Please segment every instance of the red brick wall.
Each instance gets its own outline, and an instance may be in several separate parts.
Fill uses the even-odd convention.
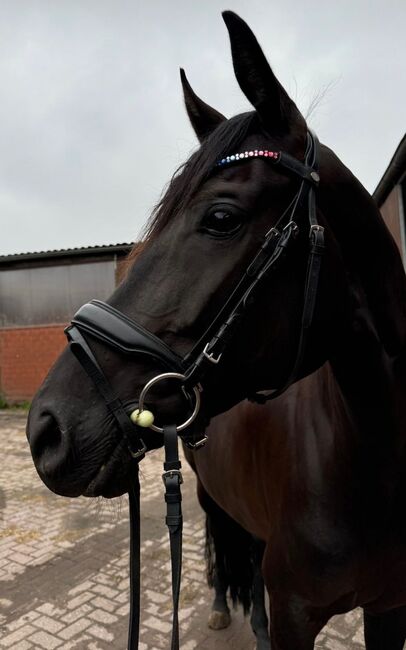
[[[400,207],[400,199],[401,185],[396,185],[380,207],[381,213],[385,222],[396,242],[402,255],[404,254],[402,248],[401,218]]]
[[[30,400],[33,396],[45,377],[48,371],[66,344],[66,339],[63,333],[64,325],[51,325],[32,327],[0,329],[0,391],[9,403],[21,401]]]

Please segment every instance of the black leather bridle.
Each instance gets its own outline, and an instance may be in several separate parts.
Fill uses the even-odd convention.
[[[309,227],[309,248],[301,325],[295,361],[291,372],[281,387],[268,394],[256,393],[247,397],[261,404],[278,396],[297,380],[306,345],[307,335],[313,320],[324,244],[324,229],[317,222],[315,191],[319,183],[318,163],[319,159],[319,144],[316,136],[308,131],[304,163],[281,151],[270,163],[301,178],[299,189],[277,223],[266,234],[262,245],[223,307],[191,351],[183,359],[161,340],[137,323],[106,303],[94,300],[81,307],[66,330],[71,349],[93,382],[122,433],[121,446],[126,447],[137,462],[134,468],[134,480],[130,490],[131,550],[130,554],[131,606],[128,649],[138,648],[139,616],[139,531],[140,527],[138,465],[148,449],[142,438],[143,430],[131,420],[129,412],[106,378],[86,339],[95,339],[127,356],[146,356],[161,364],[165,372],[149,381],[138,398],[139,411],[143,411],[145,397],[150,387],[163,379],[176,379],[181,382],[184,395],[189,398],[193,413],[184,424],[159,427],[152,423],[152,429],[163,434],[163,443],[165,448],[164,479],[167,508],[167,523],[170,534],[174,612],[171,650],[177,650],[179,646],[178,619],[177,614],[180,584],[181,564],[182,522],[180,486],[182,479],[177,443],[179,434],[189,447],[196,449],[206,443],[206,435],[197,441],[183,433],[197,414],[200,404],[200,393],[204,388],[208,375],[214,371],[233,335],[245,315],[249,302],[254,298],[265,277],[278,266],[299,230],[294,218],[297,212],[301,212],[307,207]]]

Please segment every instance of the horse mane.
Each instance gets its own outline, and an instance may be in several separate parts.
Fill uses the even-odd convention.
[[[329,225],[337,238],[349,275],[358,278],[366,297],[369,309],[379,338],[389,356],[396,357],[405,353],[406,345],[406,276],[399,250],[375,202],[362,185],[329,148],[323,146],[323,184],[320,188],[324,197],[320,196],[320,204],[328,205]]]
[[[145,228],[141,243],[135,245],[127,258],[128,266],[131,266],[135,259],[146,246],[151,241],[161,232],[172,218],[186,207],[190,200],[212,173],[217,160],[237,149],[254,128],[258,132],[260,128],[259,121],[255,111],[240,114],[222,122],[203,142],[201,146],[175,172],[158,204],[154,208]]]
[[[332,218],[330,224],[337,237],[347,262],[360,276],[383,344],[391,356],[397,356],[406,347],[406,278],[398,250],[373,200],[359,182],[328,147],[323,146],[323,191],[336,198],[328,207]],[[172,219],[186,208],[195,194],[213,173],[217,161],[230,153],[235,152],[249,135],[264,133],[256,111],[251,111],[237,115],[220,123],[202,143],[200,147],[176,170],[161,199],[155,207],[145,228],[142,241],[135,244],[126,261],[125,274],[129,271],[136,259],[163,230]]]

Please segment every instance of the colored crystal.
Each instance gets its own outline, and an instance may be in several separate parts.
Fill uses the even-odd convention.
[[[220,160],[216,163],[216,166],[221,166],[237,161],[247,158],[254,157],[258,157],[270,158],[274,160],[278,160],[280,156],[279,152],[272,151],[266,150],[259,150],[255,149],[255,150],[236,153],[226,157]]]

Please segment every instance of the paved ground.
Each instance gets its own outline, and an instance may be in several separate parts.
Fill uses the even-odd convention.
[[[126,650],[128,605],[128,524],[126,499],[114,500],[65,499],[51,494],[41,483],[32,464],[25,436],[25,417],[0,411],[0,647],[15,650],[41,649]],[[140,650],[169,649],[170,593],[167,537],[163,521],[161,452],[156,452],[143,462],[142,481],[142,618]],[[235,614],[230,628],[220,632],[209,631],[206,624],[209,611],[210,595],[205,583],[203,552],[203,519],[194,496],[194,480],[190,471],[186,470],[183,488],[185,521],[184,550],[184,567],[181,600],[181,650],[246,650],[255,647],[248,623],[240,614]],[[316,647],[331,650],[363,649],[361,617],[358,611],[334,619],[318,639]]]

